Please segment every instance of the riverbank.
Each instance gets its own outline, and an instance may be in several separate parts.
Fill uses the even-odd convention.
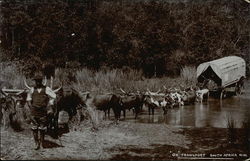
[[[4,159],[76,159],[110,159],[122,153],[119,149],[127,147],[143,148],[148,149],[153,149],[155,144],[160,145],[167,145],[184,148],[187,148],[190,143],[185,137],[184,135],[178,134],[181,130],[162,124],[157,125],[151,124],[145,125],[147,124],[121,122],[117,125],[116,125],[109,121],[105,121],[98,131],[92,131],[90,126],[83,124],[75,131],[73,130],[63,135],[60,139],[62,141],[52,139],[50,136],[46,136],[46,144],[47,148],[37,151],[32,149],[33,147],[33,142],[31,134],[27,129],[19,133],[15,132],[1,130],[1,158]]]
[[[46,136],[46,148],[37,151],[32,149],[33,147],[33,143],[32,136],[29,130],[25,130],[21,132],[13,132],[9,130],[5,131],[1,129],[1,159],[55,159],[80,159],[89,160],[96,159],[111,160],[115,159],[124,160],[133,160],[138,159],[142,160],[167,159],[178,159],[178,157],[190,157],[205,154],[203,157],[210,157],[209,154],[218,154],[225,155],[224,158],[230,157],[240,159],[247,158],[247,152],[245,147],[241,146],[241,140],[239,140],[233,145],[228,144],[227,139],[227,129],[215,128],[179,128],[163,124],[150,124],[138,123],[120,122],[117,126],[110,121],[102,122],[98,131],[91,131],[91,124],[86,122],[77,127],[73,128],[69,133],[65,133],[59,140],[52,139],[50,136]],[[236,154],[237,157],[228,155],[232,155]],[[241,134],[240,129],[237,133]]]

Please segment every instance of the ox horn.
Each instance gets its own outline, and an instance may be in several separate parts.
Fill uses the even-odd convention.
[[[8,95],[8,93],[4,92],[2,89],[0,90],[3,95],[7,97]]]
[[[30,85],[29,87],[26,81],[26,78],[24,81],[24,86],[25,84],[26,88],[31,89]]]
[[[151,92],[147,87],[147,90],[150,95],[154,95],[153,92]]]
[[[53,76],[51,76],[50,81],[50,87],[52,90],[53,86],[53,79],[54,81]]]
[[[73,87],[71,87],[72,91],[76,93],[78,93],[80,92]]]
[[[52,91],[55,93],[57,93],[62,87],[62,85],[60,85],[60,87]]]
[[[120,87],[121,92],[123,92],[124,94],[128,94],[121,88]]]
[[[20,90],[19,92],[15,94],[17,96],[23,93],[25,90]]]

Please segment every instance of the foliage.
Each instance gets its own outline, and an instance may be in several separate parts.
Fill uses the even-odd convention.
[[[146,76],[161,76],[165,74],[172,75],[179,74],[180,70],[183,66],[196,66],[202,62],[230,55],[237,55],[241,56],[249,63],[249,3],[239,0],[226,0],[218,1],[214,0],[200,1],[180,1],[176,2],[170,1],[126,1],[118,0],[110,1],[104,0],[100,1],[92,0],[76,1],[60,0],[54,1],[14,0],[10,1],[6,0],[1,0],[0,22],[1,50],[8,59],[21,61],[25,74],[32,75],[32,71],[41,68],[42,64],[48,62],[53,64],[57,67],[66,67],[68,62],[75,67],[85,67],[96,70],[99,70],[104,67],[113,68],[119,68],[128,67],[142,70]]]

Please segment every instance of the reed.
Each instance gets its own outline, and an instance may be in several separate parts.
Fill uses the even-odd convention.
[[[243,136],[243,144],[246,148],[250,155],[250,118],[248,117],[242,122]]]
[[[144,78],[142,71],[132,70],[124,71],[120,69],[106,70],[104,71],[92,72],[89,70],[84,68],[76,72],[75,76],[77,81],[73,83],[74,88],[81,91],[89,91],[97,93],[113,92],[115,93],[119,92],[120,87],[121,88],[128,92],[145,91],[148,89],[152,91],[164,91],[163,86],[170,88],[174,88],[187,87],[191,85],[195,86],[194,78],[188,80],[188,84],[183,76],[173,78],[169,77],[155,78]]]
[[[234,144],[235,143],[237,138],[236,129],[236,120],[231,116],[233,115],[228,114],[227,117],[227,126],[228,136],[228,140],[230,144]]]

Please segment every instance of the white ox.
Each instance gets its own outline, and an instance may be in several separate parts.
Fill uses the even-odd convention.
[[[209,97],[209,90],[207,89],[200,89],[196,91],[197,101],[202,103],[203,99],[204,99],[204,95],[207,95],[207,101]]]

